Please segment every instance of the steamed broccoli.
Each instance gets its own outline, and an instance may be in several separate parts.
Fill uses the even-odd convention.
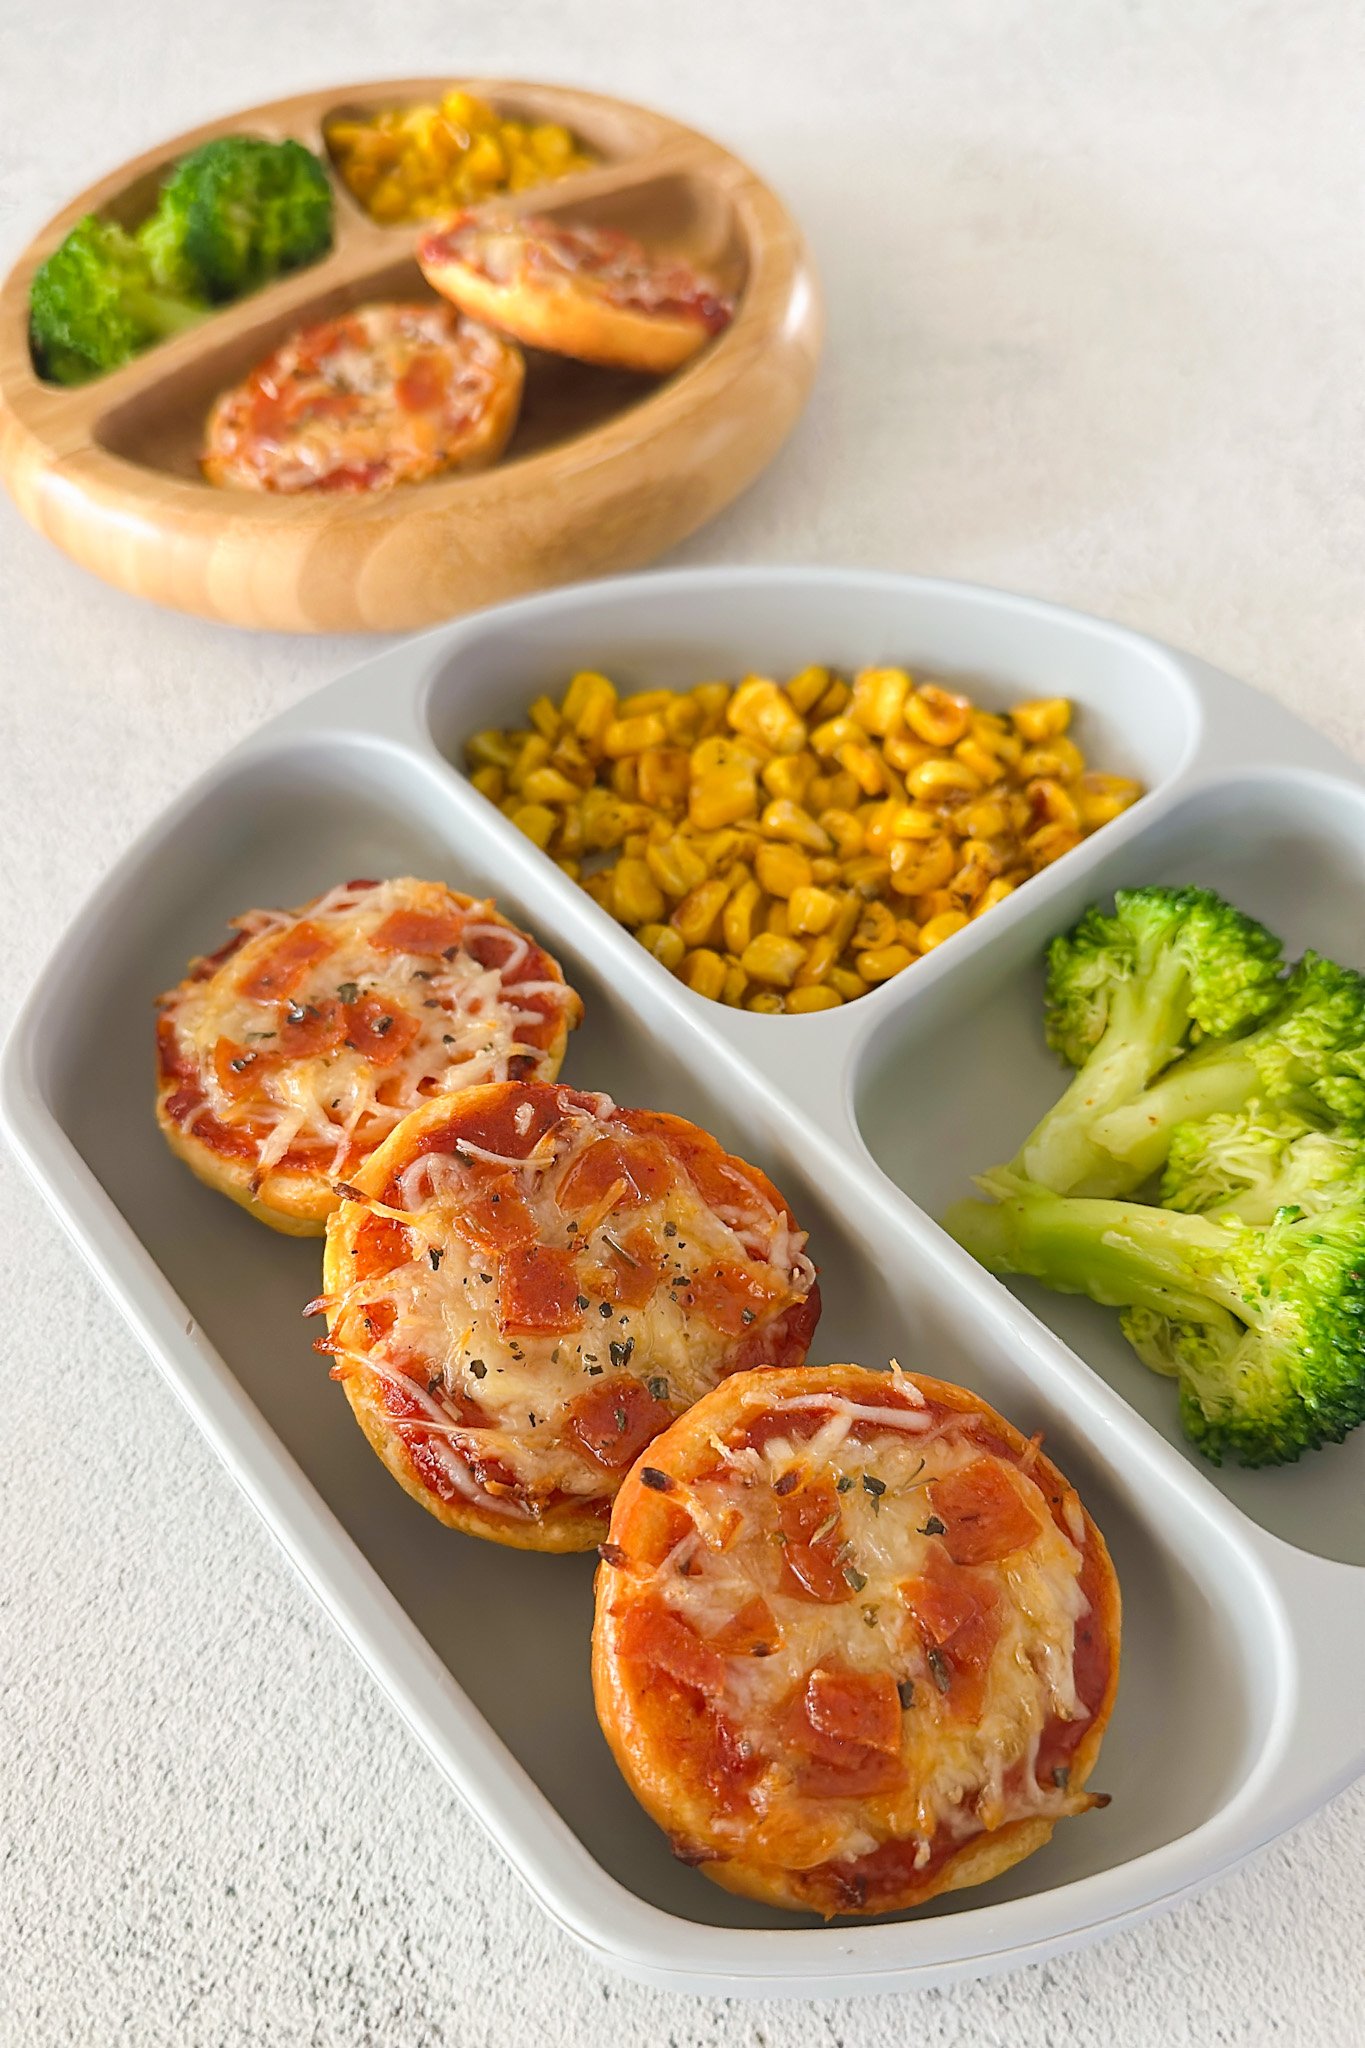
[[[53,382],[75,384],[114,368],[153,343],[191,324],[203,312],[203,305],[186,293],[160,288],[138,243],[117,225],[90,215],[81,220],[35,274],[30,295],[31,345],[39,372]]]
[[[1269,1223],[1281,1208],[1294,1207],[1312,1215],[1354,1200],[1365,1204],[1365,1138],[1346,1129],[1322,1130],[1287,1111],[1253,1103],[1245,1110],[1175,1127],[1160,1187],[1161,1205],[1181,1212],[1234,1216],[1247,1223]]]
[[[204,144],[180,161],[161,190],[155,212],[138,233],[157,276],[169,283],[188,277],[212,300],[231,300],[250,292],[280,274],[317,259],[331,246],[333,213],[332,188],[320,161],[294,140],[275,142],[248,136],[229,136]]]
[[[1177,1125],[1239,1110],[1254,1100],[1297,1113],[1307,1121],[1365,1132],[1365,976],[1309,952],[1291,974],[1274,1009],[1246,1034],[1200,1046],[1124,1103],[1106,1107],[1093,1121],[1092,1138],[1112,1159],[1130,1189],[1162,1166]]]
[[[1124,1202],[1060,1196],[1022,1183],[997,1205],[961,1202],[948,1214],[946,1227],[990,1271],[1031,1275],[1061,1292],[1085,1294],[1100,1303],[1125,1309],[1124,1331],[1146,1364],[1179,1380],[1181,1420],[1188,1436],[1215,1463],[1228,1453],[1250,1466],[1294,1461],[1303,1451],[1340,1439],[1365,1417],[1365,1207],[1357,1197],[1314,1216],[1283,1208],[1265,1228]]]
[[[1281,944],[1271,933],[1206,889],[1153,887],[1117,892],[1112,916],[1094,907],[1049,947],[1046,1030],[1049,1044],[1080,1072],[1022,1146],[1010,1170],[1060,1192],[1114,1195],[1131,1192],[1160,1164],[1160,1155],[1131,1164],[1097,1142],[1099,1120],[1129,1104],[1190,1045],[1205,1036],[1227,1037],[1245,1029],[1275,1004],[1281,995]]]

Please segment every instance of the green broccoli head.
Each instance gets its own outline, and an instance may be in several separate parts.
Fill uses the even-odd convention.
[[[1254,1098],[1299,1115],[1307,1122],[1326,1123],[1365,1133],[1365,976],[1309,952],[1292,972],[1274,1009],[1243,1036],[1206,1043],[1180,1060],[1131,1100],[1105,1110],[1094,1122],[1094,1139],[1131,1178],[1133,1188],[1162,1166],[1178,1124],[1243,1110]]]
[[[1132,1021],[1163,1028],[1151,1049],[1162,1054],[1153,1071],[1191,1042],[1236,1032],[1266,1013],[1279,999],[1282,945],[1267,929],[1207,889],[1150,887],[1116,892],[1112,916],[1092,905],[1071,931],[1054,939],[1049,949],[1046,1030],[1049,1045],[1073,1066],[1082,1067],[1113,1026]],[[1154,999],[1168,1005],[1165,1016],[1156,1010]]]
[[[1365,1198],[1365,1139],[1346,1129],[1321,1130],[1293,1112],[1253,1101],[1245,1110],[1175,1127],[1160,1188],[1161,1205],[1187,1213],[1235,1214],[1246,1223],[1269,1223],[1280,1208],[1295,1207],[1314,1215],[1355,1197]]]
[[[81,220],[35,274],[30,295],[30,334],[34,358],[40,373],[51,381],[72,385],[117,367],[147,347],[193,322],[204,309],[194,299],[158,288],[139,244],[116,224],[91,215]]]
[[[944,1219],[954,1235],[992,1271],[1029,1275],[1063,1292],[1080,1293],[1125,1311],[1123,1329],[1146,1364],[1179,1379],[1182,1424],[1195,1445],[1214,1462],[1229,1454],[1248,1466],[1290,1462],[1304,1451],[1342,1438],[1365,1417],[1365,1205],[1351,1200],[1314,1217],[1283,1208],[1265,1228],[1115,1201],[1060,1197],[1042,1188],[1027,1188],[998,1204],[961,1203]]]
[[[333,199],[329,179],[318,157],[298,143],[233,135],[205,144],[181,161],[166,184],[145,235],[169,275],[183,267],[196,277],[209,297],[222,301],[240,297],[280,274],[317,259],[332,245]]]
[[[1047,1035],[1052,1047],[1079,1069],[1076,1078],[1023,1144],[1012,1168],[1055,1191],[1112,1195],[1131,1192],[1152,1172],[1150,1165],[1135,1173],[1095,1142],[1096,1120],[1128,1103],[1191,1044],[1208,1035],[1241,1032],[1273,1006],[1280,992],[1281,944],[1270,932],[1208,890],[1153,888],[1117,892],[1112,915],[1092,906],[1072,930],[1054,940],[1048,954]]]

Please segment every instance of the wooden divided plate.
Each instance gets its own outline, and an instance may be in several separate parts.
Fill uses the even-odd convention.
[[[88,188],[38,234],[0,290],[0,472],[25,518],[85,567],[137,595],[233,624],[302,631],[410,629],[538,587],[644,563],[701,525],[746,487],[775,454],[809,394],[822,336],[819,291],[798,228],[774,194],[736,158],[707,138],[647,109],[592,93],[520,82],[426,78],[341,87],[252,107],[177,137]],[[627,230],[657,252],[684,257],[738,296],[734,321],[678,374],[664,381],[529,352],[522,418],[501,461],[487,471],[450,474],[367,498],[331,493],[280,495],[214,489],[197,465],[209,406],[298,326],[372,300],[431,298],[414,256],[419,226],[377,224],[348,191],[329,156],[323,128],[335,116],[436,99],[457,82],[507,116],[563,122],[599,160],[590,169],[514,195],[498,194],[499,206]],[[28,308],[32,275],[81,216],[95,211],[132,225],[149,211],[162,176],[178,157],[209,138],[237,132],[298,139],[318,154],[334,177],[336,221],[332,251],[90,383],[71,389],[42,381],[29,357]]]

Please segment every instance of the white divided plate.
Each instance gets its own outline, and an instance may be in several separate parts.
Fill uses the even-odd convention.
[[[120,862],[62,941],[14,1030],[3,1068],[3,1113],[18,1152],[208,1438],[426,1747],[555,1919],[599,1957],[657,1985],[773,1995],[881,1992],[990,1971],[1094,1938],[1190,1892],[1299,1819],[1365,1766],[1365,1433],[1277,1473],[1215,1472],[1180,1442],[1172,1392],[1126,1351],[1110,1315],[986,1277],[932,1219],[1031,1124],[1059,1088],[1041,1038],[1040,961],[1046,939],[1116,883],[1207,882],[1268,922],[1295,952],[1310,944],[1365,966],[1365,777],[1274,704],[1197,661],[1104,623],[986,590],[850,571],[718,569],[604,582],[531,598],[408,642],[320,692],[255,735],[194,786]],[[771,1172],[810,1232],[826,1307],[812,1357],[917,1367],[976,1388],[1027,1433],[1038,1429],[1109,1538],[1125,1604],[1123,1682],[1094,1783],[1114,1797],[1001,1879],[895,1920],[822,1926],[729,1896],[677,1862],[621,1782],[592,1714],[588,1658],[593,1560],[512,1552],[450,1534],[405,1496],[374,1457],[314,1352],[299,1309],[317,1287],[318,1243],[280,1238],[190,1179],[152,1121],[152,998],[247,905],[298,902],[351,874],[423,873],[495,898],[555,952],[587,1003],[564,1078],[694,1118]],[[455,766],[464,738],[591,666],[631,688],[795,670],[814,660],[848,668],[892,661],[964,681],[988,704],[1059,692],[1076,701],[1078,739],[1095,766],[1139,775],[1151,792],[1130,812],[906,973],[846,1009],[796,1019],[733,1012],[685,990],[474,791]]]

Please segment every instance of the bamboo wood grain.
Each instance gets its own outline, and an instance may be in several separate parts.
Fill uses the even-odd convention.
[[[368,499],[325,494],[285,496],[216,490],[197,473],[199,440],[211,400],[302,323],[372,299],[430,296],[413,257],[417,226],[383,227],[370,220],[337,177],[335,248],[322,262],[280,280],[86,386],[65,390],[38,379],[28,351],[28,297],[33,272],[83,214],[97,210],[132,223],[150,207],[162,171],[188,149],[225,132],[294,136],[326,156],[323,123],[339,113],[438,97],[453,81],[426,77],[315,92],[241,111],[164,143],[87,189],[34,239],[0,290],[0,474],[26,519],[85,567],[139,596],[232,624],[300,631],[397,630],[416,627],[544,585],[643,564],[714,516],[770,462],[806,400],[817,363],[822,329],[818,288],[797,227],[773,193],[737,159],[702,135],[638,106],[575,90],[510,81],[460,81],[507,113],[564,122],[604,159],[590,170],[502,201],[518,209],[619,224],[659,249],[685,256],[742,291],[733,324],[678,375],[664,383],[532,355],[522,420],[501,464],[484,472],[444,477]]]

